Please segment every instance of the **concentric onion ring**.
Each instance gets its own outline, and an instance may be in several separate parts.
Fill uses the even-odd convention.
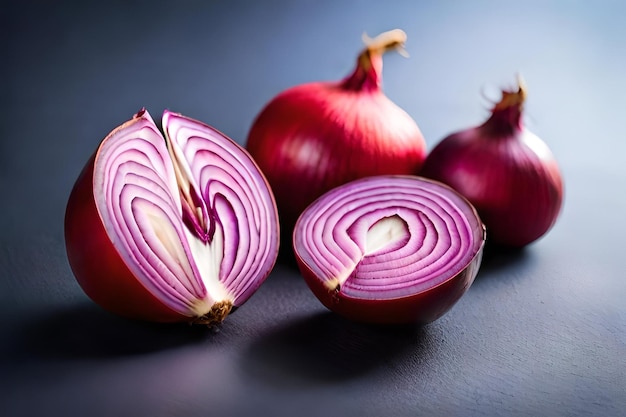
[[[440,183],[413,176],[377,176],[354,181],[334,189],[322,196],[304,211],[298,220],[294,234],[294,249],[300,269],[309,286],[326,307],[340,314],[359,321],[390,323],[416,322],[427,323],[440,317],[464,294],[474,280],[480,264],[485,237],[484,227],[473,206],[455,191]]]

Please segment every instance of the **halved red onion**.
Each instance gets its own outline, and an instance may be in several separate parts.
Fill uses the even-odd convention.
[[[293,244],[299,268],[312,291],[327,308],[350,319],[374,323],[426,323],[434,321],[450,309],[470,287],[479,269],[485,238],[485,229],[474,207],[462,196],[444,184],[414,176],[375,176],[351,182],[333,189],[318,199],[303,212],[296,224]]]
[[[65,224],[67,253],[73,271],[79,283],[89,297],[106,309],[125,316],[155,321],[186,321],[210,324],[222,321],[232,308],[242,305],[261,284],[273,268],[278,252],[278,222],[275,201],[266,180],[248,153],[238,144],[208,125],[166,110],[162,118],[163,136],[146,110],[142,110],[132,119],[114,130],[104,139],[76,182],[67,205]]]

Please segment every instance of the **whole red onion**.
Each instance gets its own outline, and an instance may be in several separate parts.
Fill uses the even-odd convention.
[[[206,124],[169,111],[163,113],[163,136],[146,110],[141,110],[133,118],[112,131],[102,142],[79,176],[69,197],[65,219],[65,236],[68,259],[77,281],[88,296],[102,307],[114,313],[133,318],[161,322],[190,322],[210,325],[221,322],[232,309],[244,303],[268,276],[277,258],[279,233],[276,206],[270,189],[258,167],[242,147]]]
[[[524,126],[522,119],[526,90],[520,78],[517,91],[502,91],[502,100],[493,107],[491,116],[482,125],[451,134],[438,143],[427,157],[420,174],[447,184],[461,193],[475,206],[486,226],[489,240],[502,246],[522,247],[540,238],[554,225],[560,212],[563,198],[563,182],[557,162],[547,145]]]
[[[477,213],[470,203],[451,188],[441,183],[414,176],[374,176],[353,181],[337,187],[321,196],[303,212],[296,224],[293,241],[297,263],[308,285],[320,301],[329,309],[350,319],[363,322],[392,324],[413,323],[424,324],[438,319],[456,303],[472,284],[480,266],[485,237],[484,227]]]
[[[415,121],[384,94],[381,88],[382,78],[382,55],[389,50],[402,48],[407,37],[402,30],[392,30],[367,41],[368,45],[359,56],[353,73],[340,82],[316,82],[292,87],[273,98],[258,115],[250,130],[246,146],[266,176],[275,194],[282,228],[289,235],[298,216],[313,200],[332,188],[358,178],[381,174],[417,174],[425,156],[425,141]]]

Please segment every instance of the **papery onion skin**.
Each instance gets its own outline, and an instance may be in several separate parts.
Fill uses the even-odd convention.
[[[350,320],[366,323],[387,325],[408,324],[425,325],[438,319],[448,312],[470,288],[480,268],[485,240],[485,229],[477,213],[470,203],[448,186],[431,180],[419,177],[390,175],[392,176],[375,176],[350,182],[328,192],[315,201],[299,218],[294,231],[293,244],[296,260],[301,273],[312,292],[326,308]],[[437,284],[417,291],[409,291],[404,295],[389,298],[372,292],[372,296],[367,298],[351,296],[345,293],[340,285],[329,289],[329,278],[321,276],[312,264],[316,261],[315,257],[311,258],[310,252],[303,242],[306,231],[305,223],[310,222],[309,212],[323,213],[327,210],[334,211],[326,201],[332,193],[350,195],[353,187],[365,182],[370,182],[381,189],[392,186],[399,181],[408,182],[411,187],[419,187],[425,184],[434,185],[446,195],[455,195],[464,206],[465,213],[476,227],[472,232],[471,251],[466,254],[467,262],[448,278]],[[394,270],[390,269],[386,271],[385,278],[393,276]],[[338,231],[329,219],[333,234]],[[337,209],[331,216],[339,215],[341,209]],[[392,207],[395,203],[392,197],[388,205]],[[358,206],[360,202],[356,201],[350,207]],[[325,214],[319,214],[320,219]]]
[[[450,185],[468,199],[477,209],[486,226],[490,242],[499,246],[521,248],[535,241],[547,233],[557,221],[563,202],[564,186],[559,167],[551,151],[544,142],[525,127],[522,120],[526,89],[520,78],[518,91],[503,91],[502,100],[492,110],[491,116],[481,125],[450,134],[438,143],[428,155],[420,174]]]
[[[201,299],[189,299],[191,309],[182,311],[171,308],[139,280],[112,239],[116,232],[105,227],[103,214],[98,207],[98,199],[107,198],[96,195],[102,186],[96,179],[96,166],[101,158],[104,145],[107,141],[120,140],[116,134],[130,128],[141,119],[149,120],[155,130],[157,129],[147,112],[143,109],[130,120],[112,131],[100,144],[79,175],[69,196],[65,216],[65,239],[68,261],[77,281],[85,293],[97,304],[110,312],[128,318],[156,322],[183,322],[213,325],[222,322],[228,314],[244,303],[251,294],[269,275],[278,255],[279,236],[278,217],[274,199],[266,180],[247,152],[233,141],[208,125],[169,111],[164,112],[164,118],[179,119],[193,127],[204,130],[217,137],[226,149],[232,150],[234,157],[241,159],[254,178],[249,179],[263,194],[262,210],[268,217],[265,227],[270,231],[267,242],[260,243],[267,252],[258,276],[252,278],[251,289],[238,291],[245,291],[240,299],[216,300],[199,314],[194,308],[206,301]],[[180,227],[183,228],[184,219],[180,217]],[[187,258],[192,263],[199,260]],[[229,219],[219,219],[221,223]],[[245,256],[255,256],[252,252]]]
[[[352,180],[372,175],[391,174],[417,174],[426,155],[426,146],[422,133],[413,118],[389,99],[381,90],[382,56],[386,50],[401,48],[407,36],[401,30],[383,33],[372,41],[359,57],[354,72],[340,82],[316,82],[295,86],[284,91],[267,103],[252,124],[246,146],[265,174],[275,193],[283,230],[289,239],[297,217],[313,200],[332,188]]]

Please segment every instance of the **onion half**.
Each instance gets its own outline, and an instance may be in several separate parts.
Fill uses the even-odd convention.
[[[335,188],[318,199],[304,211],[297,221],[293,238],[293,247],[300,270],[311,290],[328,309],[353,320],[374,323],[426,323],[434,321],[448,311],[470,287],[480,266],[485,239],[485,229],[475,209],[466,199],[449,187],[437,182],[414,176],[376,176],[354,181]]]
[[[132,119],[112,131],[102,142],[78,178],[68,201],[65,220],[65,232],[67,255],[76,279],[88,296],[105,309],[127,317],[164,322],[184,321],[211,324],[221,322],[232,309],[244,303],[258,288],[273,268],[278,252],[278,222],[275,202],[267,182],[255,163],[245,150],[229,138],[206,124],[169,111],[164,112],[162,122],[164,137],[147,111],[141,110]]]

